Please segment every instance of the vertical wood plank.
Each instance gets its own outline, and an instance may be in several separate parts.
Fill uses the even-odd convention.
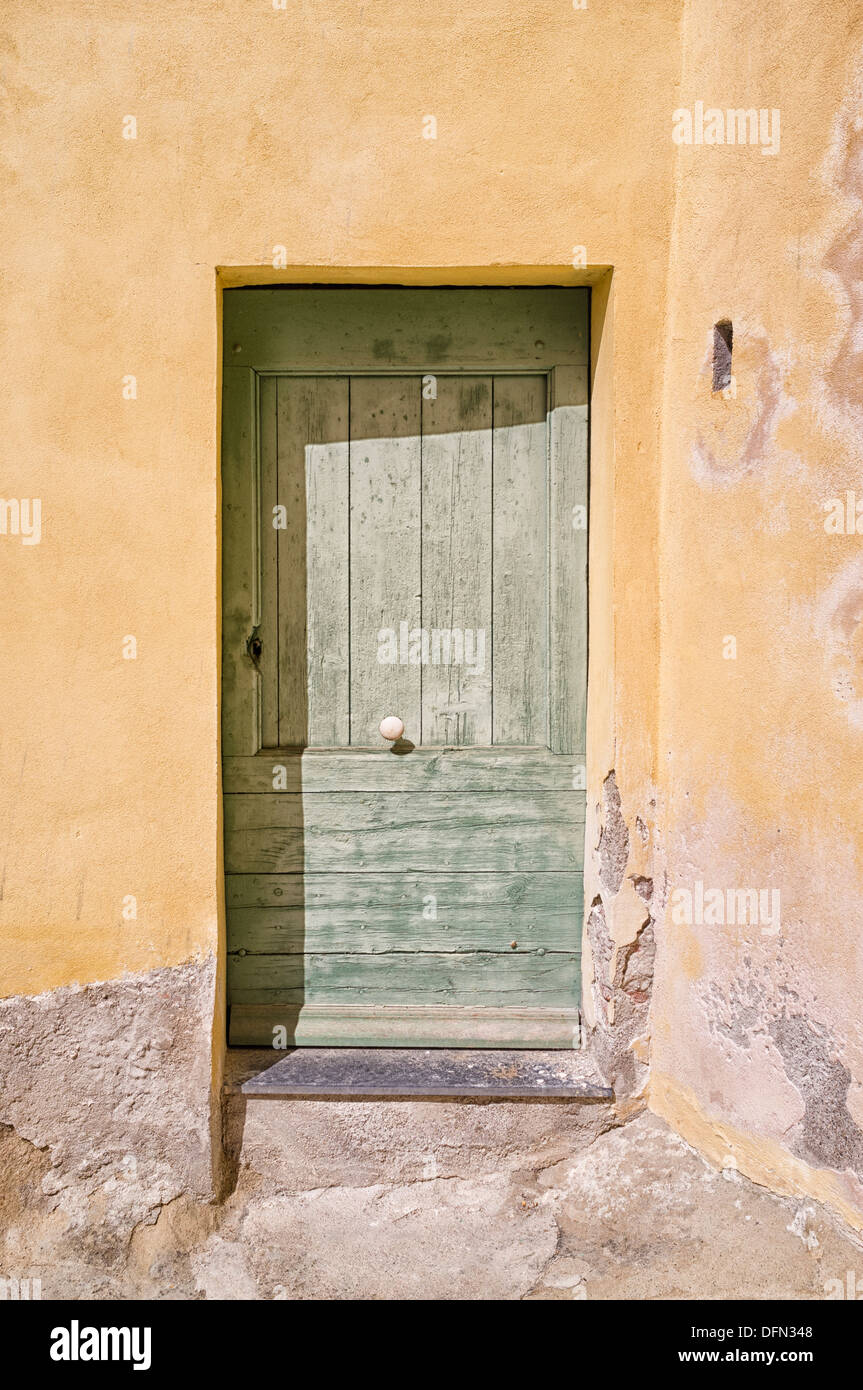
[[[550,654],[549,683],[549,746],[554,753],[583,753],[585,746],[587,643],[588,380],[586,367],[560,366],[551,373],[550,430],[549,621]]]
[[[280,741],[282,745],[336,746],[347,744],[349,738],[348,489],[348,378],[284,377],[279,380],[279,500],[287,509],[286,528],[279,531]]]
[[[308,433],[308,378],[279,378],[278,383],[278,502],[282,511],[277,537],[278,553],[279,711],[279,741],[282,746],[306,744],[308,730],[307,617],[306,448]]]
[[[307,531],[308,581],[307,605],[308,619],[309,718],[308,744],[317,747],[345,746],[350,742],[349,504],[349,378],[316,378],[310,418],[310,441],[307,451],[308,526]]]
[[[226,756],[253,755],[260,747],[260,698],[258,673],[248,655],[246,643],[259,616],[259,510],[257,492],[256,385],[254,371],[245,367],[226,367],[223,374],[222,453],[222,748]]]
[[[261,720],[261,744],[265,749],[279,745],[279,642],[278,619],[278,534],[273,525],[273,511],[278,501],[278,462],[277,379],[263,376],[259,382],[260,449],[258,539],[260,558],[260,610],[258,624],[261,652],[257,662],[260,674]]]
[[[546,378],[526,375],[494,378],[493,487],[493,742],[503,744],[545,744],[547,739],[547,459]]]
[[[437,377],[435,399],[422,399],[422,625],[429,639],[429,662],[422,667],[422,741],[423,745],[488,745],[491,741],[491,543],[492,383],[490,377]]]
[[[419,628],[421,607],[420,540],[420,378],[389,377],[377,378],[354,377],[351,381],[350,428],[351,545],[350,577],[351,675],[351,744],[380,746],[379,722],[390,713],[404,720],[406,738],[418,742],[420,719],[420,650],[409,636]],[[393,646],[381,641],[381,631],[393,633]],[[391,662],[378,659],[381,653],[395,656]]]

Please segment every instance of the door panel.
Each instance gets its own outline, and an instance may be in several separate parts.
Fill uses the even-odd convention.
[[[569,792],[524,792],[516,801],[510,793],[479,791],[464,795],[423,792],[399,793],[275,793],[230,796],[225,806],[225,865],[228,873],[331,871],[402,872],[411,869],[501,872],[528,859],[533,870],[553,872],[580,868],[584,818],[583,804]]]
[[[350,459],[350,623],[351,627],[350,708],[351,744],[370,745],[381,742],[378,727],[385,714],[399,713],[409,730],[419,728],[421,699],[419,666],[406,663],[383,664],[379,659],[381,630],[391,629],[398,633],[404,622],[409,632],[420,625],[421,603],[420,524],[420,390],[416,378],[386,377],[356,377],[351,380]]]
[[[278,379],[278,499],[287,512],[278,534],[279,678],[279,744],[283,746],[307,744],[337,745],[348,742],[349,620],[348,449],[347,439],[349,399],[348,378],[283,377]]]
[[[304,1046],[494,1048],[577,1048],[579,1035],[578,1016],[571,1007],[555,1008],[546,1004],[531,1006],[509,1001],[504,1007],[452,1003],[422,1004],[398,1002],[374,1008],[345,996],[335,1003],[244,1003],[231,1006],[230,1038],[232,1046]]]
[[[563,365],[552,373],[549,418],[549,649],[548,653],[549,747],[555,752],[566,752],[583,748],[586,717],[587,626],[586,611],[588,462],[588,418],[580,369]]]
[[[433,396],[422,399],[422,625],[427,631],[473,633],[473,665],[430,663],[421,667],[422,713],[419,741],[426,746],[489,745],[492,741],[492,468],[492,377],[437,377]]]
[[[492,666],[494,674],[493,742],[503,744],[544,744],[547,737],[547,618],[548,596],[547,553],[547,467],[546,382],[544,377],[519,376],[494,379],[494,533],[492,566],[494,614]]]
[[[248,873],[229,876],[228,909],[234,934],[244,940],[247,951],[269,955],[286,952],[352,952],[357,946],[357,919],[361,916],[364,950],[369,953],[394,951],[404,942],[406,922],[422,933],[423,947],[427,951],[538,950],[571,952],[577,938],[580,873],[422,873],[411,869],[400,875],[388,871],[374,875],[347,872],[294,875]],[[423,903],[433,889],[436,906],[435,917],[423,916]]]
[[[257,629],[262,649],[258,658],[261,742],[263,747],[279,747],[280,741],[279,653],[290,650],[282,642],[280,631],[279,554],[280,533],[273,524],[279,499],[279,405],[278,401],[279,379],[263,378],[260,383],[260,476],[258,498],[261,519],[259,524],[260,614]],[[304,731],[293,741],[285,729],[286,741],[304,742]],[[296,510],[291,519],[294,531],[297,527]],[[296,558],[297,569],[302,558],[300,551]],[[286,683],[291,677],[286,674]]]
[[[580,758],[554,755],[546,748],[439,748],[413,749],[408,757],[381,749],[316,749],[265,751],[253,757],[223,757],[223,786],[225,793],[270,793],[277,781],[283,790],[312,792],[329,791],[498,791],[512,794],[532,790],[571,791]]]
[[[481,999],[485,1008],[521,1003],[528,994],[536,1007],[569,1008],[578,980],[579,956],[575,953],[525,952],[520,956],[482,950],[464,953],[406,952],[304,955],[282,953],[270,956],[253,953],[229,956],[229,988],[234,1005],[263,1003],[309,1005],[361,1000],[369,1008],[397,1004],[470,1005]]]
[[[587,294],[574,291],[311,291],[226,291],[223,435],[223,774],[231,1043],[293,1045],[577,1047],[585,794],[583,788],[586,638]],[[377,727],[389,713],[405,720],[405,739],[390,747]],[[297,331],[308,335],[308,367],[293,346]],[[449,313],[454,339],[431,331]],[[330,310],[330,348],[316,318]]]

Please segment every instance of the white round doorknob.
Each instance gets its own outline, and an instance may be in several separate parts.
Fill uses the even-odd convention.
[[[379,730],[384,739],[391,741],[396,741],[401,737],[404,731],[404,723],[399,717],[392,715],[384,718],[380,723]]]

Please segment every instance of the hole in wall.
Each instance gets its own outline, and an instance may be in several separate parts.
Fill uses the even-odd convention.
[[[731,383],[733,328],[732,322],[727,319],[721,319],[714,325],[713,338],[713,365],[712,388],[714,393],[725,390]]]

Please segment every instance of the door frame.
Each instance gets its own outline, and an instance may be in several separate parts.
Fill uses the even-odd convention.
[[[625,546],[627,534],[614,523],[622,501],[615,466],[615,384],[619,371],[614,344],[615,300],[615,268],[608,263],[573,268],[567,265],[356,267],[296,263],[276,270],[260,265],[217,265],[216,270],[216,417],[218,518],[217,571],[218,730],[215,834],[218,843],[216,892],[219,905],[219,985],[213,1055],[214,1077],[221,1086],[226,1044],[226,933],[221,756],[222,497],[221,492],[221,436],[223,385],[223,290],[257,285],[526,286],[578,286],[590,289],[590,352],[588,382],[589,515],[588,524],[588,619],[586,753],[587,806],[584,865],[582,1015],[589,1029],[599,1022],[593,991],[594,975],[587,924],[590,905],[602,895],[598,848],[603,782],[615,763],[618,730],[628,709],[640,715],[653,713],[658,700],[658,639],[654,681],[643,682],[637,693],[617,690],[615,615],[615,545]],[[641,590],[645,600],[638,622],[658,623],[658,546],[651,549],[651,567],[642,575]],[[650,509],[658,502],[658,486],[654,486],[654,470],[649,470],[647,499]],[[643,761],[649,776],[653,769],[650,751]]]

